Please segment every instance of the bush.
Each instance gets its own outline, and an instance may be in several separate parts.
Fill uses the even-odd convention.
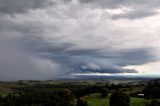
[[[110,98],[110,106],[129,106],[130,100],[130,98],[127,94],[119,92],[116,92],[112,93],[112,94]]]
[[[83,98],[79,98],[77,101],[77,106],[88,106],[87,102],[88,101]]]
[[[62,103],[62,106],[76,106],[76,98],[74,94],[69,90],[67,89],[65,89],[61,92],[60,92],[58,96],[61,98],[61,101],[58,101]]]
[[[108,89],[106,88],[102,88],[101,93],[101,97],[104,98],[108,96]]]
[[[147,106],[160,106],[160,101],[156,100],[152,100],[150,104]]]
[[[130,97],[137,97],[137,93],[130,93]]]

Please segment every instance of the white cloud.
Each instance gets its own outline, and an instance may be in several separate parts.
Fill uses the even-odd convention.
[[[142,75],[143,74],[146,75],[144,74],[148,75],[150,74],[151,75],[160,75],[160,70],[159,72],[160,67],[159,64],[160,66],[160,62],[152,62],[150,63],[149,63],[141,65],[132,65],[126,66],[123,68],[130,69],[135,69],[139,71],[140,72],[138,73]]]

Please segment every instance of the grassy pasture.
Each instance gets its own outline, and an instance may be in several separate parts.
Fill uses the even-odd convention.
[[[99,93],[94,93],[96,94],[93,94],[83,97],[87,99],[88,103],[89,106],[109,106],[109,98],[110,94],[109,96],[105,98],[101,98]],[[145,100],[142,98],[135,98],[131,97],[130,106],[145,106],[147,104],[147,100]]]

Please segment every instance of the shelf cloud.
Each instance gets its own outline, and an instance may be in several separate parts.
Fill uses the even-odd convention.
[[[159,11],[159,6],[160,2],[156,0],[151,1],[149,0],[101,0],[39,0],[0,0],[0,73],[0,80],[38,79],[46,79],[64,77],[77,77],[72,73],[106,73],[110,74],[131,73],[138,74],[142,71],[135,68],[123,68],[129,66],[143,66],[154,62],[158,62],[160,58],[158,54],[160,53],[160,35],[159,28],[160,24],[158,20],[160,16]]]

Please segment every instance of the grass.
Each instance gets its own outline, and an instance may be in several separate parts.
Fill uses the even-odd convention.
[[[83,97],[86,98],[89,106],[109,106],[109,98],[110,94],[109,96],[105,98],[101,98],[99,93],[94,93],[96,94],[93,94]],[[137,98],[131,97],[130,106],[145,106],[147,103],[147,101],[142,98]]]
[[[3,96],[8,95],[6,94],[12,93],[12,89],[11,88],[15,85],[12,83],[0,83],[0,95]]]
[[[92,94],[84,97],[88,100],[87,101],[89,106],[109,106],[109,98],[101,98],[99,93],[94,93],[96,94]]]
[[[123,89],[121,89],[121,92],[124,92],[129,95],[129,94],[139,92],[143,91],[141,90],[144,89],[144,86],[139,86],[141,87],[132,87],[131,89],[127,88],[126,87],[126,91],[123,91]]]
[[[130,106],[146,106],[147,102],[147,100],[145,100],[142,98],[136,98],[132,97],[130,102]]]

